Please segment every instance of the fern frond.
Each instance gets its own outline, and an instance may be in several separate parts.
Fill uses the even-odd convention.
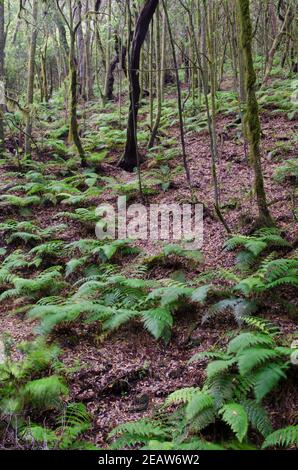
[[[143,318],[145,328],[153,335],[156,340],[162,338],[166,341],[168,341],[170,337],[171,331],[173,324],[173,318],[169,309],[160,307],[142,312],[142,320]]]
[[[243,406],[239,404],[235,403],[229,403],[220,408],[219,412],[222,416],[222,420],[229,425],[239,441],[242,442],[244,438],[247,434],[248,428],[248,417],[246,412]]]
[[[199,390],[198,388],[190,387],[189,388],[185,388],[179,389],[169,395],[166,399],[164,405],[165,407],[169,406],[173,404],[179,404],[188,403]]]
[[[298,446],[298,424],[293,426],[289,426],[285,428],[280,429],[267,436],[262,446],[262,449],[265,449],[269,447],[273,447],[277,446],[288,447],[292,445]]]
[[[249,421],[254,429],[258,431],[265,437],[269,435],[272,431],[272,426],[268,415],[265,409],[258,403],[252,400],[246,400],[241,403],[243,406],[248,416]]]
[[[255,346],[260,346],[260,345],[264,346],[273,345],[273,340],[271,336],[259,333],[246,332],[237,336],[237,337],[230,341],[228,348],[228,354],[234,353],[238,353],[243,350],[250,347]]]
[[[205,392],[199,391],[197,391],[192,397],[188,404],[187,404],[185,412],[187,421],[190,422],[199,415],[202,411],[208,408],[212,408],[213,411],[214,407],[214,401],[212,396]]]
[[[252,371],[255,368],[259,366],[265,362],[269,360],[275,359],[279,356],[275,349],[269,349],[258,347],[260,348],[248,348],[239,352],[237,356],[238,365],[239,369],[241,375],[245,375]]]
[[[24,387],[22,393],[24,401],[28,404],[33,407],[40,408],[47,408],[56,407],[59,403],[61,396],[68,394],[68,389],[62,382],[60,377],[53,375],[45,378],[33,380],[27,383]]]
[[[259,402],[269,393],[274,389],[281,379],[285,379],[286,375],[284,371],[285,365],[279,364],[273,363],[275,364],[270,364],[260,370],[255,376],[255,380],[254,391],[256,399]]]

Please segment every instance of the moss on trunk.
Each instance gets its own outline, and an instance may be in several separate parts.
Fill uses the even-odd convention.
[[[258,226],[273,226],[273,221],[268,208],[267,203],[262,170],[260,145],[261,135],[261,129],[258,104],[255,91],[256,81],[256,75],[253,62],[252,51],[252,27],[250,13],[249,0],[238,0],[241,26],[241,40],[244,57],[245,73],[246,99],[246,122],[247,136],[249,141],[251,162],[254,170],[255,183],[254,181],[257,202],[259,211],[259,215],[257,223]]]

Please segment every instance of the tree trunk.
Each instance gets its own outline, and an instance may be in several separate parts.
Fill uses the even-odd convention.
[[[45,45],[41,53],[41,79],[42,95],[44,102],[48,103],[49,97],[48,87],[47,68],[47,37],[46,40]]]
[[[105,101],[107,100],[109,81],[109,70],[111,59],[111,42],[112,16],[112,1],[108,0],[108,31],[106,47],[106,72],[104,89],[104,93]]]
[[[275,38],[273,42],[272,46],[268,54],[268,61],[265,69],[265,73],[263,81],[263,85],[265,85],[268,81],[273,65],[274,57],[276,52],[280,45],[283,36],[285,32],[292,22],[293,18],[291,6],[290,5],[287,9],[283,23],[279,32]]]
[[[86,57],[85,64],[86,80],[87,96],[87,100],[92,100],[94,97],[93,87],[94,83],[92,65],[92,61],[91,28],[91,23],[90,19],[88,15],[89,7],[89,1],[86,1],[86,7],[85,11],[86,17],[86,24],[85,47],[85,59]]]
[[[86,160],[84,150],[82,146],[78,131],[77,112],[77,72],[75,56],[75,33],[72,32],[70,42],[69,68],[70,78],[70,122],[69,137],[69,141],[74,143],[78,151],[81,161],[82,166],[85,167],[86,165]]]
[[[264,185],[261,161],[261,152],[260,148],[261,130],[259,115],[258,103],[256,97],[255,89],[256,83],[256,74],[254,68],[252,53],[252,26],[251,22],[249,0],[238,0],[240,17],[241,31],[241,40],[244,57],[245,69],[245,80],[247,100],[246,113],[246,125],[250,149],[251,159],[254,171],[255,183],[255,190],[259,213],[259,217],[257,223],[258,226],[272,226],[273,222],[267,204],[266,195]]]
[[[163,66],[161,63],[161,49],[160,26],[160,12],[159,7],[157,7],[156,20],[155,32],[156,50],[156,77],[157,99],[157,113],[154,126],[152,130],[148,146],[149,149],[153,147],[158,130],[160,122],[162,109],[162,70]]]
[[[121,39],[116,35],[115,36],[115,55],[109,66],[108,72],[107,75],[107,88],[106,93],[107,91],[106,99],[111,102],[114,98],[114,81],[115,83],[114,73],[117,66],[121,59],[121,64],[125,65],[126,51],[126,47],[122,47],[121,43]]]
[[[4,141],[4,123],[5,101],[5,82],[4,71],[5,49],[5,42],[4,19],[4,0],[0,0],[0,158],[3,156],[5,148]]]
[[[69,51],[69,47],[67,39],[65,27],[58,11],[56,11],[55,16],[55,21],[58,30],[60,43],[62,47],[63,52],[64,72],[64,78],[67,76],[68,72],[68,65]]]
[[[140,94],[139,73],[140,55],[142,46],[144,42],[149,26],[158,4],[158,0],[146,0],[138,18],[131,46],[131,51],[129,61],[130,101],[130,105],[127,129],[127,138],[125,151],[120,166],[126,170],[131,171],[138,165],[139,159],[137,148],[137,120]]]
[[[82,4],[81,0],[78,0],[76,10],[76,20],[79,25],[77,29],[77,51],[78,71],[77,71],[79,86],[79,94],[85,101],[87,97],[86,92],[86,70],[85,43],[82,25]]]
[[[182,101],[182,96],[180,82],[179,77],[179,73],[178,62],[176,56],[175,45],[171,27],[167,8],[166,1],[162,0],[163,7],[167,22],[168,29],[169,33],[170,42],[172,50],[173,59],[175,71],[177,92],[178,98],[178,106],[179,122],[181,145],[183,158],[183,162],[187,181],[192,194],[192,185],[190,172],[188,163],[187,159],[186,150],[184,130],[183,112]]]
[[[28,113],[27,115],[25,135],[25,154],[30,156],[31,150],[31,144],[32,124],[31,107],[33,103],[34,95],[34,86],[35,66],[35,62],[36,46],[38,30],[37,28],[38,10],[38,0],[34,0],[33,5],[32,22],[33,20],[30,45],[28,69],[27,100]]]

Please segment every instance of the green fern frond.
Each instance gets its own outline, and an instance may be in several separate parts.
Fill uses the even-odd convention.
[[[53,375],[54,376],[47,377],[40,379],[33,380],[27,383],[24,387],[22,391],[22,395],[25,403],[33,407],[40,408],[46,408],[57,407],[59,404],[61,396],[68,394],[68,389],[62,382],[60,377]]]
[[[192,397],[190,401],[188,403],[185,410],[186,418],[187,421],[190,422],[195,418],[203,411],[208,408],[210,408],[214,409],[214,401],[212,396],[205,392],[199,391],[197,391]]]
[[[258,347],[260,348],[248,348],[239,352],[237,356],[238,365],[239,369],[241,375],[246,375],[254,369],[269,360],[275,359],[279,356],[275,349],[269,349]]]
[[[243,406],[239,404],[235,403],[230,403],[223,406],[218,412],[222,415],[222,420],[229,425],[239,441],[242,442],[247,434],[248,428],[248,417],[246,412]]]
[[[275,364],[269,364],[265,367],[263,367],[260,371],[255,374],[255,380],[254,391],[256,399],[259,402],[269,393],[274,389],[281,380],[286,378],[285,370],[286,366],[285,364],[279,364],[273,363]]]
[[[267,436],[262,446],[262,449],[266,449],[269,447],[278,447],[276,446],[288,447],[292,445],[298,446],[298,424],[293,426],[289,426],[285,428],[278,430]]]
[[[235,358],[231,358],[233,359],[223,360],[215,360],[208,364],[206,371],[208,380],[212,380],[216,375],[221,374],[226,372],[237,362]]]
[[[156,340],[163,338],[166,342],[170,339],[171,331],[173,324],[173,318],[171,313],[169,309],[160,307],[142,312],[142,317],[144,324],[145,328],[153,335]]]
[[[112,449],[123,449],[124,447],[131,446],[137,444],[143,443],[144,444],[154,439],[162,440],[166,440],[167,435],[165,430],[161,426],[156,423],[151,422],[146,420],[139,420],[141,421],[127,423],[119,426],[112,431],[109,435],[109,438],[112,438],[116,436],[121,436],[116,439],[111,446]]]
[[[237,336],[237,337],[230,341],[228,348],[228,354],[234,353],[238,353],[243,350],[250,347],[255,346],[264,346],[273,345],[273,340],[271,336],[265,334],[257,333],[246,332]]]
[[[199,389],[192,387],[188,387],[190,388],[185,388],[179,389],[169,395],[166,399],[164,405],[165,407],[169,406],[173,404],[179,404],[186,403],[190,402],[193,397],[199,390]]]
[[[241,403],[246,411],[249,421],[253,428],[260,432],[264,437],[268,436],[272,431],[272,426],[268,415],[265,409],[258,403],[252,400],[246,400]]]

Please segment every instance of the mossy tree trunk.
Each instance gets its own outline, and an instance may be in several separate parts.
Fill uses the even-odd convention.
[[[107,4],[108,14],[107,12],[108,18],[108,26],[107,24],[108,29],[107,33],[106,52],[105,58],[106,60],[106,72],[104,90],[104,99],[106,103],[109,92],[109,85],[110,85],[109,81],[110,75],[109,77],[111,58],[111,50],[112,28],[112,1],[108,0]]]
[[[93,91],[94,83],[92,65],[92,43],[91,30],[92,32],[91,24],[90,15],[88,15],[89,7],[89,1],[87,0],[85,5],[86,23],[85,47],[86,67],[86,86],[87,100],[91,101],[94,97],[94,89]]]
[[[69,130],[69,142],[74,143],[76,147],[81,160],[82,168],[87,165],[85,153],[80,138],[78,128],[77,111],[78,77],[76,55],[75,51],[76,41],[76,36],[81,25],[81,21],[80,17],[75,25],[74,14],[77,7],[80,7],[80,2],[73,2],[72,0],[68,0],[68,19],[60,5],[59,0],[55,0],[61,16],[69,31],[70,40],[69,53],[69,82],[70,86],[69,91],[69,113],[70,117]]]
[[[5,42],[4,19],[4,0],[0,0],[0,159],[3,155],[5,146],[4,143],[4,121],[5,101],[4,90],[5,92],[4,79],[4,71],[5,49]]]
[[[157,101],[157,112],[154,125],[151,134],[148,146],[149,149],[153,147],[158,130],[160,122],[162,109],[162,70],[160,70],[164,68],[164,63],[161,63],[161,49],[160,26],[160,10],[158,5],[156,15],[155,31],[156,53],[156,79]]]
[[[33,4],[32,19],[32,28],[30,44],[29,55],[28,69],[27,90],[27,104],[28,112],[26,120],[25,139],[25,153],[28,157],[31,152],[31,145],[32,123],[32,117],[31,108],[33,103],[34,97],[34,88],[35,66],[35,61],[36,49],[38,30],[37,26],[38,14],[38,9],[39,5],[38,0],[34,0]]]
[[[44,102],[48,103],[49,99],[48,81],[47,72],[47,54],[48,38],[46,38],[45,44],[43,49],[41,53],[41,59],[40,57],[41,63],[41,79],[42,95]]]
[[[69,137],[69,141],[74,143],[78,151],[81,161],[82,166],[85,167],[86,165],[86,159],[85,154],[80,138],[78,130],[77,111],[77,70],[75,56],[75,33],[71,31],[70,46],[69,64],[70,84],[70,120]]]
[[[251,21],[249,0],[238,0],[239,10],[239,16],[241,28],[241,43],[243,51],[245,70],[246,102],[246,122],[247,136],[249,141],[251,160],[254,171],[255,183],[255,190],[259,213],[259,217],[257,223],[258,226],[269,226],[273,225],[273,221],[269,211],[267,203],[262,170],[260,142],[261,138],[261,129],[258,104],[255,91],[256,81],[256,75],[253,62],[252,49],[252,25]]]

